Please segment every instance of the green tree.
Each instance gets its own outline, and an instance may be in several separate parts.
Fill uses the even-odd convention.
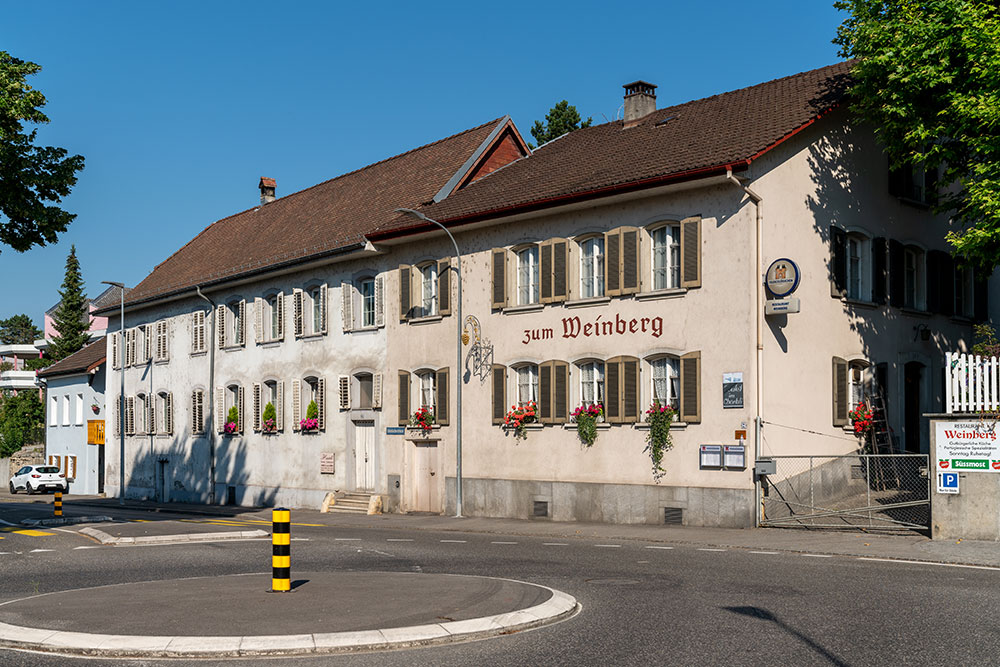
[[[537,119],[530,131],[535,140],[541,145],[567,133],[579,129],[589,127],[592,123],[592,118],[588,117],[586,121],[581,122],[581,117],[575,106],[569,105],[566,100],[562,100],[552,107],[546,116],[544,125]]]
[[[79,262],[75,253],[75,246],[72,246],[66,262],[65,276],[60,293],[61,300],[56,311],[53,325],[58,335],[53,338],[48,351],[50,358],[58,361],[83,348],[89,339],[90,320],[86,296],[83,290],[83,283]]]
[[[24,445],[42,441],[44,434],[44,408],[35,391],[23,391],[15,395],[11,393],[4,393],[0,399],[0,457],[7,457],[21,449]]]
[[[42,70],[39,65],[16,58],[0,50],[0,241],[21,253],[34,246],[55,242],[59,233],[64,232],[75,216],[55,205],[68,195],[78,179],[76,174],[84,167],[84,157],[77,155],[68,157],[64,148],[35,146],[36,130],[25,133],[24,123],[43,124],[50,120],[40,109],[46,104],[45,95],[29,86],[26,79]]]
[[[969,263],[990,271],[1000,260],[1000,6],[993,0],[838,0],[833,6],[849,13],[834,39],[844,57],[859,59],[852,69],[851,106],[856,113],[871,123],[893,166],[925,166],[929,169],[940,169],[937,210],[949,213],[959,226],[946,236],[958,255]]]
[[[42,336],[42,331],[36,326],[28,315],[24,314],[18,314],[6,319],[0,320],[0,344],[6,345],[19,344],[32,344]]]

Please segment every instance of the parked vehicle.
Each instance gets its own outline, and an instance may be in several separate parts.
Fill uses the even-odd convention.
[[[49,465],[25,465],[10,478],[9,487],[11,494],[16,494],[18,490],[25,490],[29,495],[49,489],[56,491],[68,492],[69,483],[58,467]]]

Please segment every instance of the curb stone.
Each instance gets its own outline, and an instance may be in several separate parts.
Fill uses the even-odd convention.
[[[97,523],[114,521],[113,517],[103,515],[97,516],[68,517],[39,519],[23,519],[20,524],[30,527],[41,526],[50,526],[71,525],[83,523]]]
[[[115,537],[101,530],[89,527],[81,529],[80,533],[92,537],[103,545],[116,546],[148,544],[170,544],[194,542],[203,542],[242,539],[250,539],[267,537],[269,533],[263,530],[238,531],[147,536],[133,537]]]

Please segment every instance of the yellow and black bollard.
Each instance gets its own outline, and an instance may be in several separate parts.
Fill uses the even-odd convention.
[[[290,513],[288,509],[282,508],[277,508],[272,511],[272,592],[290,592]]]
[[[62,492],[57,491],[54,495],[54,516],[59,517],[63,516],[62,507]]]

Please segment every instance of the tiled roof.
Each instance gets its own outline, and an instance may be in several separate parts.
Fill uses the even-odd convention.
[[[106,349],[105,336],[89,344],[75,353],[38,372],[38,377],[50,377],[85,373],[105,362],[106,358]]]
[[[739,169],[844,100],[851,62],[844,62],[730,92],[658,110],[642,119],[637,125],[625,128],[621,120],[574,131],[536,149],[532,154],[472,184],[439,203],[423,206],[420,211],[439,221],[469,220],[612,193],[623,189],[650,186],[717,171],[733,164]],[[413,231],[426,225],[401,215],[370,236],[375,239]]]
[[[396,216],[394,209],[429,202],[497,126],[501,118],[379,162],[215,222],[158,266],[126,296],[126,304],[141,302],[281,264],[298,261],[366,243],[364,234]]]
[[[121,289],[116,286],[108,286],[107,289],[91,301],[91,304],[97,309],[105,308],[119,305],[121,301]],[[125,287],[125,295],[127,299],[131,288]]]

